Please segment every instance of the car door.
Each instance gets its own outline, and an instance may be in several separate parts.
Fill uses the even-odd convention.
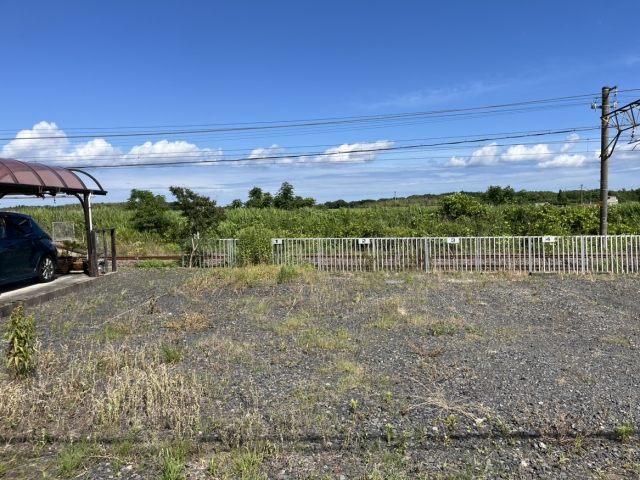
[[[10,273],[9,273],[11,266],[10,267],[8,244],[7,237],[7,233],[6,220],[4,216],[0,216],[0,281],[4,280],[10,277]]]
[[[13,227],[16,232],[19,239],[19,245],[21,264],[26,261],[26,264],[23,268],[25,269],[25,273],[30,273],[35,271],[43,249],[37,247],[41,244],[39,244],[37,236],[35,233],[29,217],[15,216],[11,216],[11,222]]]
[[[6,239],[4,239],[5,243],[3,258],[3,268],[8,278],[24,275],[29,273],[34,269],[30,267],[30,258],[32,251],[32,240],[25,231],[19,226],[21,218],[8,215],[5,218]]]

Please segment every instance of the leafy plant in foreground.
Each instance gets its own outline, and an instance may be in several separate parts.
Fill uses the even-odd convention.
[[[4,337],[9,343],[6,351],[7,363],[7,367],[11,374],[18,378],[27,378],[32,373],[34,366],[34,357],[37,352],[35,345],[35,315],[25,316],[23,309],[22,302],[12,312],[10,318]]]

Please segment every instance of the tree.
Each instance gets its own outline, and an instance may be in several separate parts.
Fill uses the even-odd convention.
[[[246,208],[270,208],[273,203],[273,199],[272,195],[268,192],[263,192],[261,188],[257,187],[253,187],[248,194],[249,198],[245,204]]]
[[[201,235],[211,232],[217,228],[218,224],[226,218],[226,214],[224,210],[216,205],[216,201],[212,200],[208,197],[198,194],[187,188],[171,186],[169,190],[176,198],[178,207],[184,220],[183,228],[178,229],[178,233],[182,238],[189,237],[191,244],[191,252],[189,258],[189,269],[193,264],[193,259],[196,252],[202,239]]]
[[[154,195],[151,191],[132,189],[126,204],[126,208],[133,211],[132,225],[135,229],[142,232],[164,233],[169,225],[166,214],[169,208],[164,196],[160,195]]]
[[[220,222],[226,218],[226,214],[223,208],[217,206],[216,201],[202,195],[198,194],[187,188],[172,186],[168,189],[177,199],[176,205],[180,211],[186,226],[185,233],[191,236],[199,234],[203,234],[216,228]]]
[[[279,209],[291,210],[291,209],[295,208],[294,199],[295,201],[294,193],[294,189],[292,185],[287,182],[283,182],[273,201],[275,207]]]
[[[503,189],[502,187],[498,186],[489,186],[487,190],[484,195],[485,200],[494,205],[509,204],[514,202],[516,196],[516,192],[512,187],[508,186]]]
[[[244,206],[242,200],[240,199],[234,199],[228,207],[234,209],[241,208]]]
[[[559,190],[557,196],[557,203],[560,204],[566,205],[568,202],[568,198],[565,192],[562,191],[564,190]]]

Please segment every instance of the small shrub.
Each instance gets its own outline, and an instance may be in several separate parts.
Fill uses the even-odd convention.
[[[35,339],[36,331],[34,315],[25,316],[23,309],[22,302],[13,310],[4,337],[9,343],[6,351],[7,363],[7,367],[10,373],[18,378],[27,378],[31,374],[34,367],[34,357],[37,352],[35,344]]]
[[[294,280],[298,277],[298,273],[295,267],[291,266],[284,265],[280,268],[277,280],[278,284],[286,283],[290,282]]]

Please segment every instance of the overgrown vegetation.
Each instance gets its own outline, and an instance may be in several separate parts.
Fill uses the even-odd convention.
[[[22,302],[12,312],[4,336],[8,343],[6,350],[7,368],[12,376],[23,379],[29,377],[34,369],[35,361],[35,355],[37,352],[36,343],[36,333],[35,318],[34,314],[28,315],[24,314]]]
[[[335,209],[285,206],[297,204],[297,197],[286,188],[279,203],[266,194],[255,191],[248,207],[220,209],[213,200],[186,189],[171,187],[178,202],[163,204],[164,198],[149,192],[133,190],[129,202],[122,204],[95,204],[93,216],[96,228],[117,228],[118,252],[127,255],[179,253],[181,241],[187,239],[196,243],[200,237],[243,238],[252,246],[242,253],[244,262],[255,263],[264,261],[265,250],[271,247],[257,239],[261,237],[379,237],[560,235],[589,235],[599,233],[599,207],[575,204],[564,206],[519,202],[520,193],[508,188],[492,187],[482,194],[458,193],[437,197],[438,206],[412,205],[395,207],[380,201],[371,208],[343,208]],[[14,209],[33,216],[45,229],[49,229],[53,221],[75,221],[77,235],[82,236],[84,222],[80,205],[57,207],[18,207]],[[608,219],[610,234],[640,234],[640,203],[628,202],[610,206]],[[261,203],[256,199],[266,197],[272,199]],[[570,192],[560,192],[571,199]]]

